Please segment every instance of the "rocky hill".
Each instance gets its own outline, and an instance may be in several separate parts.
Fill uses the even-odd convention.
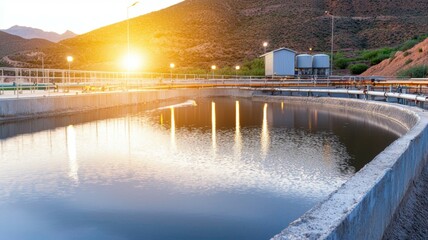
[[[377,65],[373,66],[366,71],[361,75],[366,76],[395,76],[401,71],[412,68],[412,67],[424,65],[428,66],[428,38],[422,42],[416,45],[412,48],[406,51],[402,52],[400,51],[395,54],[394,57],[387,59],[383,61]]]
[[[335,16],[335,49],[364,49],[396,45],[419,34],[428,33],[428,0],[415,0],[411,1],[395,0],[386,1],[376,0],[303,0],[299,1],[285,0],[225,0],[221,1],[207,0],[187,0],[172,7],[135,18],[130,20],[130,39],[132,51],[141,53],[146,58],[144,71],[166,71],[170,62],[174,62],[178,68],[201,68],[206,69],[213,63],[221,67],[239,64],[245,59],[252,59],[263,53],[262,42],[269,41],[268,51],[282,46],[304,52],[311,47],[316,51],[330,51],[331,17],[324,14],[327,9]],[[72,54],[75,58],[74,67],[82,69],[97,69],[120,70],[119,60],[127,51],[127,22],[124,21],[60,42],[62,44],[45,49],[45,53],[52,58],[53,67],[65,67],[64,54]]]
[[[45,39],[52,42],[58,42],[65,39],[71,38],[76,36],[78,35],[70,31],[67,31],[62,34],[59,34],[55,32],[47,32],[40,29],[34,28],[15,25],[15,26],[12,27],[8,29],[1,30],[1,31],[27,39],[39,38],[40,39]]]
[[[8,55],[12,55],[15,56],[21,54],[26,51],[32,50],[33,51],[41,51],[41,49],[45,49],[53,45],[54,43],[48,41],[43,39],[26,39],[0,31],[0,66],[31,66],[31,63],[27,63],[27,62],[23,64],[19,62],[9,59]],[[32,59],[38,57],[35,55],[30,58]]]

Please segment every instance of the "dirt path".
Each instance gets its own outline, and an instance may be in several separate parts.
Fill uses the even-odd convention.
[[[412,188],[404,200],[400,207],[400,210],[397,212],[394,220],[387,229],[382,239],[428,239],[428,166],[426,166],[421,175],[414,183]]]

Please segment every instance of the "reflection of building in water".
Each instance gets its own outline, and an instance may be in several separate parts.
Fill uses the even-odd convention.
[[[239,101],[236,101],[235,104],[235,159],[239,159],[241,158],[242,144],[242,137],[240,129],[240,108]]]
[[[174,151],[175,150],[177,149],[176,142],[176,138],[175,134],[176,130],[175,117],[174,107],[172,107],[170,108],[171,112],[171,129],[170,127],[171,135],[171,145]]]
[[[263,109],[263,120],[262,124],[261,141],[261,150],[263,157],[266,157],[269,147],[269,143],[270,139],[269,138],[269,134],[267,118],[267,111],[268,105],[269,104],[265,103]]]
[[[211,105],[211,114],[212,132],[212,142],[213,150],[215,151],[217,149],[216,136],[216,113],[215,102],[212,102]]]
[[[66,142],[68,154],[69,166],[69,172],[68,176],[77,183],[79,182],[78,175],[77,151],[76,146],[76,133],[73,125],[71,125],[66,128]]]

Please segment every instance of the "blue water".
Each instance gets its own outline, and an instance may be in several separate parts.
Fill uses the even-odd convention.
[[[54,118],[47,118],[0,125],[0,239],[268,239],[280,231],[342,184],[403,132],[394,123],[369,115],[360,118],[349,112],[277,103],[253,102],[247,99],[217,98],[200,98],[193,101],[179,100],[173,102],[107,110]]]

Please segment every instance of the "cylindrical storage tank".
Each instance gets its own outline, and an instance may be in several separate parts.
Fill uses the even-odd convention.
[[[313,56],[308,54],[299,54],[301,55],[297,55],[297,68],[300,69],[310,69],[312,68]]]
[[[313,56],[313,68],[322,69],[328,69],[330,66],[330,60],[328,55],[324,54],[317,54]]]

